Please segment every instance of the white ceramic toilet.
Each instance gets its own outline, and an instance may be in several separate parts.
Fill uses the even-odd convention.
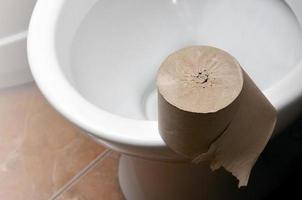
[[[296,16],[302,20],[302,5],[299,0],[283,1],[269,0],[265,1],[259,0],[134,0],[54,0],[50,1],[38,1],[30,25],[28,44],[29,59],[33,75],[40,89],[49,101],[62,115],[81,128],[95,140],[122,154],[119,166],[119,179],[121,188],[127,200],[160,199],[216,199],[245,198],[243,192],[238,190],[236,180],[230,175],[221,170],[212,174],[205,164],[195,165],[182,162],[182,158],[170,150],[165,144],[158,133],[157,122],[156,90],[154,81],[156,72],[161,63],[169,53],[186,46],[200,44],[212,45],[226,50],[235,56],[262,90],[278,111],[278,123],[276,133],[295,119],[302,109],[298,104],[302,102],[302,86],[301,82],[302,70],[302,30]]]

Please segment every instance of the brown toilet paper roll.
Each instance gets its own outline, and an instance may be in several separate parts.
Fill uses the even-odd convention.
[[[276,122],[276,111],[270,103],[233,57],[224,51],[213,47],[205,46],[194,46],[182,49],[170,55],[162,64],[158,72],[157,78],[158,94],[158,117],[159,131],[162,137],[169,147],[176,152],[196,162],[210,161],[212,170],[220,168],[222,166],[239,180],[239,186],[247,185],[251,169],[270,138]]]

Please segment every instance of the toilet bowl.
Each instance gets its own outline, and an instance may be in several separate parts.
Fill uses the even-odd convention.
[[[228,1],[224,0],[207,1],[203,0],[157,0],[153,1],[131,0],[120,1],[116,0],[54,0],[52,1],[38,1],[30,23],[28,42],[29,61],[34,78],[42,92],[55,109],[72,122],[83,129],[93,139],[122,154],[119,169],[120,186],[126,198],[131,200],[142,199],[190,199],[208,196],[215,198],[221,195],[237,195],[236,180],[223,172],[212,174],[205,166],[183,163],[183,159],[168,148],[159,135],[157,127],[156,89],[154,81],[156,72],[161,62],[170,53],[185,46],[200,44],[212,45],[226,50],[235,56],[278,111],[278,121],[275,133],[279,132],[296,118],[302,107],[297,105],[302,102],[302,85],[300,79],[302,72],[302,30],[300,26],[302,7],[298,0],[285,1],[237,0]],[[219,189],[224,190],[218,194]]]

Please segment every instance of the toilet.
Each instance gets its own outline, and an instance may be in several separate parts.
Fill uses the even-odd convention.
[[[188,199],[245,199],[246,192],[238,189],[236,179],[222,169],[212,173],[205,163],[196,165],[184,162],[183,158],[168,148],[158,133],[157,124],[157,93],[155,83],[155,75],[162,61],[172,52],[186,46],[201,44],[215,46],[228,51],[237,58],[242,66],[253,79],[278,111],[278,120],[275,134],[281,131],[298,116],[302,107],[297,105],[302,102],[302,85],[300,80],[302,75],[302,30],[300,24],[302,20],[302,3],[297,0],[282,1],[270,0],[266,1],[256,0],[215,0],[211,1],[201,0],[104,0],[55,0],[51,1],[38,1],[31,20],[28,37],[28,55],[32,73],[38,86],[51,105],[65,117],[79,127],[96,141],[122,154],[119,164],[119,183],[125,198],[129,200]],[[273,185],[258,194],[264,196],[273,189]]]

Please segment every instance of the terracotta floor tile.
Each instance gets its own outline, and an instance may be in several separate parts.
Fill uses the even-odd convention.
[[[117,172],[118,168],[118,162],[119,154],[111,152],[85,175],[82,177],[60,196],[55,200],[124,200],[124,199],[119,187]]]
[[[83,134],[55,111],[46,101],[34,84],[28,84],[26,85],[9,89],[0,90],[0,199],[11,200],[42,200],[47,199],[55,192],[96,158],[105,148],[97,144]]]

